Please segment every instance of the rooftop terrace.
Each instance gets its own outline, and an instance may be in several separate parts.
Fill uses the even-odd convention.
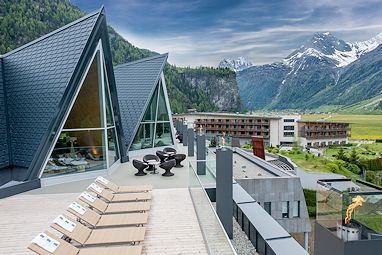
[[[150,174],[143,177],[134,176],[135,170],[130,162],[119,166],[108,178],[119,185],[153,184],[152,202],[145,240],[143,244],[143,254],[208,254],[208,249],[204,240],[188,187],[188,162],[184,163],[185,167],[174,170],[175,174],[172,178],[164,178],[159,174],[154,175]],[[90,179],[44,187],[11,197],[0,200],[0,208],[1,212],[0,223],[2,227],[2,232],[7,234],[0,235],[0,254],[34,254],[26,248],[37,234],[47,229],[54,218],[58,215],[64,213],[65,208],[79,196],[94,179]],[[186,147],[178,146],[178,150],[185,152]]]

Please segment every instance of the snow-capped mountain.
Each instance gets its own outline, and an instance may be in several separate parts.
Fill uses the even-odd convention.
[[[296,64],[301,65],[301,59],[311,56],[331,63],[337,67],[343,67],[348,65],[356,60],[361,56],[373,50],[382,43],[382,33],[366,41],[357,42],[353,43],[349,43],[337,38],[328,32],[323,33],[317,33],[307,42],[283,60],[284,63],[293,68]]]
[[[250,67],[254,65],[254,64],[249,61],[248,61],[243,57],[239,57],[235,59],[227,58],[222,60],[219,64],[219,68],[229,68],[234,71],[236,72],[241,71]]]
[[[238,71],[236,75],[241,97],[247,109],[299,109],[303,108],[310,109],[325,105],[343,106],[366,100],[382,93],[382,33],[366,41],[350,43],[337,38],[329,33],[316,33],[300,47],[280,62],[266,65],[260,65]]]

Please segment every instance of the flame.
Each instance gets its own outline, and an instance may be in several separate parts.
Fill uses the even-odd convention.
[[[98,153],[96,148],[94,147],[91,148],[93,155],[97,155]]]
[[[351,219],[352,214],[356,207],[362,206],[362,203],[367,201],[361,196],[359,195],[355,196],[357,197],[352,198],[352,202],[348,207],[346,213],[345,224],[349,224]]]
[[[223,132],[222,141],[222,146],[226,145],[225,144],[225,132]]]

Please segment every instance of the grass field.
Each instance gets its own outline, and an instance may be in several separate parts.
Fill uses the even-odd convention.
[[[333,173],[330,168],[330,163],[333,161],[323,158],[325,157],[316,157],[312,155],[305,152],[295,153],[292,151],[288,152],[284,151],[283,150],[281,154],[286,156],[290,158],[297,166],[303,169],[308,172],[332,173]],[[352,179],[359,179],[359,176],[346,169],[340,169],[335,173],[340,174]],[[308,158],[305,156],[308,155]]]
[[[382,139],[382,115],[353,115],[335,114],[327,115],[323,114],[319,115],[303,115],[302,118],[304,120],[318,120],[323,119],[329,121],[341,121],[353,123],[351,125],[351,139],[370,139],[368,140]]]

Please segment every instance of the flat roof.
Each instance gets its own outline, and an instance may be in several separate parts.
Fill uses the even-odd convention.
[[[240,148],[233,148],[234,154],[234,174],[235,178],[240,179],[252,178],[252,179],[256,178],[277,177],[296,177],[296,176],[260,158],[255,156],[251,153],[244,150]],[[245,171],[243,171],[243,166],[246,166]]]
[[[203,116],[230,117],[253,118],[257,118],[276,119],[281,119],[281,117],[275,116],[264,116],[260,115],[244,114],[237,113],[219,112],[192,112],[194,113],[175,114],[172,115],[175,116],[189,116],[194,115],[199,116]]]
[[[299,120],[296,122],[301,123],[311,123],[328,124],[351,124],[351,122],[335,121],[319,120]]]
[[[308,255],[308,252],[305,250],[303,248],[293,237],[288,237],[290,238],[283,238],[279,239],[269,240],[267,242],[269,246],[274,252],[276,254],[285,254],[287,248],[287,250],[288,254],[299,255]]]
[[[253,197],[250,196],[237,182],[233,183],[233,200],[237,203],[235,204],[247,203],[256,202]]]
[[[234,163],[233,166],[233,175],[235,179],[252,179],[256,178],[273,177],[277,177],[277,175],[265,170],[265,169],[261,167],[237,153],[234,153],[233,156]]]

